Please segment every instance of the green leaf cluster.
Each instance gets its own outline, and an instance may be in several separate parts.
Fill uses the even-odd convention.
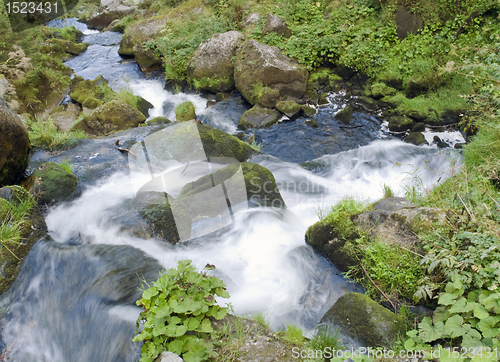
[[[180,356],[187,362],[197,362],[206,360],[214,354],[212,346],[206,339],[214,333],[210,318],[221,319],[227,315],[227,307],[223,308],[216,304],[216,295],[228,299],[229,295],[225,288],[225,284],[217,277],[196,271],[190,260],[179,261],[177,269],[171,268],[161,276],[153,285],[143,292],[142,298],[136,304],[144,308],[137,322],[138,328],[144,322],[142,332],[135,337],[132,341],[144,341],[141,362],[151,362],[164,351],[170,351]]]

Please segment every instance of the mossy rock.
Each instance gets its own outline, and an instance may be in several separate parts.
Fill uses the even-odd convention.
[[[402,90],[403,88],[403,83],[400,75],[395,74],[391,73],[387,73],[378,77],[379,81],[384,83],[388,86],[394,88],[398,90]]]
[[[104,106],[98,108],[91,114],[75,125],[72,129],[75,130],[81,130],[86,133],[92,135],[104,135],[113,132],[133,128],[143,123],[146,119],[146,117],[136,109],[126,103],[115,100],[105,104]]]
[[[371,86],[371,96],[375,99],[380,99],[386,96],[390,96],[396,94],[397,90],[391,87],[388,87],[386,84],[382,83],[376,83]]]
[[[336,114],[335,117],[338,120],[342,123],[344,124],[348,124],[351,122],[353,113],[354,111],[354,107],[351,105],[347,105],[347,106]]]
[[[0,185],[4,185],[15,184],[21,180],[28,165],[29,157],[29,153],[31,146],[28,134],[26,127],[19,117],[0,96]]]
[[[302,107],[295,102],[293,101],[280,101],[280,102],[276,104],[276,109],[282,113],[286,116],[291,120],[294,120],[300,116],[302,112]]]
[[[97,100],[103,100],[104,96],[104,92],[95,82],[90,80],[85,80],[83,77],[77,76],[71,80],[69,96],[74,100],[82,104],[89,98],[93,98]]]
[[[357,100],[358,103],[367,109],[371,111],[375,111],[378,107],[378,102],[371,97],[369,97],[362,95],[364,96],[360,96]]]
[[[195,109],[194,105],[189,101],[181,103],[176,107],[175,111],[176,119],[177,122],[183,122],[195,119],[196,118]]]
[[[89,109],[94,109],[102,106],[102,102],[99,100],[93,97],[89,97],[83,101],[82,106]]]
[[[251,128],[268,128],[272,126],[278,122],[281,117],[281,113],[275,110],[262,107],[257,103],[255,106],[245,112],[240,118],[238,122],[238,128],[244,130]]]
[[[38,203],[44,205],[51,205],[60,202],[70,200],[74,195],[78,181],[74,175],[53,162],[41,164],[28,179],[23,182],[23,187],[30,191],[30,192]]]
[[[389,119],[389,125],[388,127],[390,132],[403,132],[412,128],[414,123],[413,119],[409,118],[410,117],[398,116],[394,116]]]
[[[362,235],[356,226],[351,220],[348,214],[341,214],[336,222],[328,223],[321,221],[310,226],[307,230],[305,236],[306,243],[311,246],[320,254],[330,261],[336,268],[342,272],[347,272],[352,267],[358,264],[358,259],[361,255],[359,250],[352,248],[353,243]]]
[[[33,206],[29,211],[20,225],[20,241],[9,244],[8,248],[0,247],[0,295],[8,290],[15,280],[21,269],[23,261],[34,244],[40,239],[47,235],[47,227],[43,216],[35,202]],[[9,209],[5,207],[7,202],[18,205],[22,202],[26,202],[28,198],[33,198],[28,192],[20,187],[5,187],[0,189],[0,223],[1,225],[4,221]]]
[[[339,326],[343,334],[357,341],[363,346],[374,347],[386,347],[391,348],[394,344],[400,338],[406,334],[406,324],[404,319],[398,315],[381,306],[364,294],[356,293],[348,293],[341,296],[322,318],[320,323],[331,323],[335,326]]]
[[[302,105],[301,108],[303,112],[304,116],[309,117],[310,117],[314,116],[317,112],[315,108],[306,105]]]
[[[413,119],[418,122],[422,122],[426,120],[429,116],[427,112],[414,110],[412,110],[407,113],[407,116]]]
[[[305,124],[310,127],[313,128],[317,128],[319,127],[317,121],[313,118],[309,120],[307,120],[306,119]]]
[[[278,102],[279,102],[280,98],[279,90],[267,87],[264,87],[258,95],[258,104],[266,108],[271,108],[275,107]]]
[[[147,121],[147,125],[159,125],[168,124],[172,122],[167,118],[162,116],[158,116]]]
[[[195,194],[208,189],[220,183],[224,182],[227,190],[229,190],[233,193],[240,191],[236,183],[227,182],[241,167],[244,179],[245,191],[250,207],[256,207],[260,206],[281,208],[285,208],[286,206],[282,198],[273,175],[269,170],[262,166],[252,163],[242,162],[244,163],[233,163],[209,175],[204,176],[194,182],[185,185],[180,194],[178,200]]]
[[[423,144],[428,145],[428,143],[424,136],[422,132],[411,132],[404,138],[404,142],[413,144],[418,146]]]
[[[84,43],[77,43],[66,40],[53,38],[47,40],[47,43],[59,48],[63,50],[63,51],[72,55],[78,55],[86,51],[88,47],[88,44]]]
[[[162,59],[157,55],[153,49],[147,48],[141,45],[138,45],[133,47],[134,58],[137,63],[140,67],[142,71],[146,72],[147,71],[151,71],[161,69],[162,63]]]

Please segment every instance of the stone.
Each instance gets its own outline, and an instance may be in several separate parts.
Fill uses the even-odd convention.
[[[384,96],[393,95],[397,92],[394,88],[390,87],[383,83],[376,83],[371,86],[371,96],[375,99],[380,99],[384,97]]]
[[[0,96],[0,186],[15,184],[21,180],[28,165],[29,157],[29,153],[31,146],[28,134],[26,127],[19,117]]]
[[[420,111],[413,110],[409,112],[408,112],[407,116],[413,119],[418,122],[422,122],[426,120],[428,117],[427,113]]]
[[[177,122],[183,122],[195,119],[196,118],[195,109],[194,105],[189,101],[181,103],[176,107],[175,111],[176,119]]]
[[[146,41],[153,40],[166,25],[166,19],[153,17],[138,22],[128,27],[122,38],[118,52],[120,55],[129,56],[134,56],[134,46],[142,46]]]
[[[171,352],[166,351],[156,358],[154,362],[183,362],[183,359],[176,354]]]
[[[82,104],[89,98],[93,98],[97,100],[102,100],[104,96],[102,89],[92,81],[83,78],[79,76],[77,76],[72,79],[70,86],[69,96],[74,100]]]
[[[254,25],[258,23],[261,17],[262,16],[258,13],[254,13],[256,12],[248,14],[242,22],[242,26],[245,27],[253,26]]]
[[[274,108],[279,101],[280,101],[280,96],[279,91],[280,90],[267,87],[264,87],[259,98],[258,104],[266,108]]]
[[[403,132],[407,130],[412,128],[414,122],[411,118],[402,116],[394,116],[389,119],[389,125],[388,127],[390,132]]]
[[[88,46],[88,44],[82,43],[76,43],[62,39],[53,38],[47,40],[46,43],[58,47],[67,53],[71,54],[72,55],[77,55],[82,53],[86,51]]]
[[[436,144],[438,148],[444,148],[448,147],[448,145],[447,143],[442,141],[438,136],[434,136],[433,139],[433,143],[435,143]]]
[[[108,133],[127,129],[136,127],[146,120],[145,116],[134,108],[123,102],[115,100],[107,103],[103,106],[98,108],[91,114],[76,124],[73,128],[75,130],[79,129],[88,134],[93,135],[104,135]]]
[[[303,112],[306,117],[311,117],[315,115],[317,111],[316,110],[315,108],[306,105],[302,105],[301,108]]]
[[[403,5],[399,5],[396,12],[396,23],[397,29],[396,31],[397,35],[401,40],[407,37],[408,34],[416,34],[423,29],[423,22],[420,16],[412,12],[407,8]]]
[[[276,47],[269,46],[258,42],[254,40],[247,40],[237,49],[234,76],[236,88],[248,102],[254,105],[259,101],[263,87],[267,87],[278,90],[281,98],[289,96],[297,99],[303,96],[307,87],[308,72],[305,67],[287,57]]]
[[[191,80],[199,82],[201,90],[208,90],[214,93],[231,91],[235,87],[234,74],[234,61],[237,49],[244,40],[244,35],[237,31],[231,31],[214,35],[200,44],[194,53],[190,61],[187,70],[188,76]]]
[[[292,33],[288,26],[283,19],[278,16],[269,13],[267,17],[266,22],[262,31],[262,35],[266,35],[274,31],[277,35],[280,35],[286,38],[290,37]]]
[[[162,59],[156,54],[154,50],[146,47],[142,45],[137,45],[133,46],[133,50],[134,58],[137,63],[140,67],[143,72],[157,70],[161,69],[162,65]]]
[[[347,293],[340,297],[337,301],[327,312],[320,321],[320,323],[330,323],[341,328],[342,334],[347,336],[357,341],[363,346],[376,347],[382,346],[389,348],[402,336],[406,335],[406,324],[404,319],[398,315],[381,306],[364,294],[356,293]]]
[[[4,97],[3,96],[6,92],[10,85],[8,81],[5,77],[5,75],[1,74],[0,75],[0,97]]]
[[[267,128],[272,126],[278,122],[281,117],[281,113],[275,110],[262,107],[257,103],[255,106],[245,112],[241,117],[238,122],[238,129],[245,130],[251,128]]]
[[[23,186],[30,192],[38,203],[42,205],[53,205],[59,202],[68,201],[73,197],[78,183],[76,176],[61,167],[53,162],[41,164],[28,179],[23,182]]]
[[[111,11],[109,12],[105,12],[96,14],[86,19],[82,19],[87,25],[89,29],[92,29],[101,31],[108,27],[112,22],[120,18],[121,14],[115,11]],[[131,12],[133,12],[134,8],[130,8]]]
[[[425,138],[422,132],[411,132],[404,138],[404,142],[413,144],[418,146],[423,144],[428,145],[428,143]]]
[[[354,107],[351,105],[347,105],[347,106],[336,114],[335,117],[338,120],[342,123],[344,124],[348,124],[351,122],[353,113],[354,111]]]
[[[295,102],[293,101],[282,101],[276,104],[276,109],[293,121],[294,120],[300,116],[302,112],[302,107]]]
[[[415,123],[415,124],[411,130],[411,132],[424,132],[425,130],[425,123],[421,122],[417,122],[419,123]]]
[[[313,128],[317,128],[319,127],[317,121],[313,118],[309,120],[307,120],[306,119],[305,124],[310,127]]]
[[[78,117],[77,113],[73,111],[61,111],[63,112],[59,112],[51,114],[52,121],[60,132],[68,132],[72,127]]]
[[[168,124],[172,122],[167,118],[162,116],[158,116],[158,117],[153,118],[147,121],[147,124],[150,125],[155,125]]]

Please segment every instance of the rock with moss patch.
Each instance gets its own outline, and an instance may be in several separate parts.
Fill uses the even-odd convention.
[[[258,104],[266,108],[274,108],[276,105],[280,100],[280,94],[278,89],[268,88],[270,87],[264,87],[258,96],[259,99]]]
[[[302,108],[303,114],[307,117],[311,117],[315,115],[317,111],[316,110],[315,108],[305,105],[301,105],[301,110]]]
[[[92,98],[96,100],[102,100],[104,96],[103,90],[91,80],[87,80],[79,76],[77,76],[72,79],[70,86],[70,90],[69,94],[72,99],[82,104],[88,99]]]
[[[181,103],[176,107],[175,111],[176,119],[177,122],[183,122],[195,119],[196,118],[195,109],[194,105],[189,101]]]
[[[413,144],[418,146],[423,144],[428,145],[428,143],[424,136],[422,132],[411,132],[404,138],[404,142]]]
[[[4,247],[0,248],[0,295],[9,289],[17,277],[21,269],[23,261],[34,244],[40,239],[47,235],[47,227],[43,216],[36,203],[32,201],[33,205],[27,212],[23,220],[20,220],[19,231],[19,240],[8,244],[9,251]],[[6,218],[10,209],[7,203],[15,205],[28,204],[33,197],[27,191],[20,187],[5,187],[0,189],[0,224],[7,221]]]
[[[388,124],[389,131],[394,132],[403,132],[412,128],[414,123],[413,119],[409,118],[410,117],[398,116],[394,116],[389,119],[389,126]]]
[[[411,118],[418,122],[422,122],[426,120],[428,118],[428,114],[426,112],[422,111],[412,110],[413,111],[409,111],[407,115]]]
[[[342,123],[344,124],[348,124],[351,122],[353,113],[354,111],[354,107],[351,105],[347,105],[347,106],[336,114],[335,117],[337,119]]]
[[[135,45],[133,48],[134,58],[137,63],[140,67],[143,72],[158,70],[162,69],[162,59],[156,54],[155,50],[142,45]]]
[[[113,132],[136,127],[143,123],[147,119],[144,115],[124,102],[115,100],[105,104],[104,106],[98,108],[91,114],[76,124],[73,128],[75,130],[81,130],[86,133],[92,135],[104,135]]]
[[[337,301],[320,320],[320,323],[330,323],[341,328],[342,334],[347,336],[357,341],[363,346],[376,347],[382,346],[391,348],[398,339],[406,334],[406,324],[404,319],[398,315],[381,306],[364,294],[356,293],[348,293],[340,297]]]
[[[168,124],[172,122],[167,118],[162,116],[158,116],[158,117],[153,118],[148,121],[147,122],[148,125],[157,125]]]
[[[78,183],[77,179],[74,175],[55,163],[51,162],[40,165],[27,180],[23,182],[23,186],[32,194],[37,202],[42,205],[52,205],[59,202],[68,201],[73,197]]]
[[[199,83],[201,90],[208,90],[214,93],[231,91],[235,87],[234,74],[234,61],[237,49],[244,40],[244,35],[236,30],[214,35],[200,44],[194,53],[187,68],[188,77],[192,80]]]
[[[158,17],[153,17],[138,22],[127,28],[122,38],[118,52],[120,55],[129,56],[134,56],[134,46],[142,46],[146,42],[154,39],[166,25],[166,19]]]
[[[29,157],[29,153],[31,146],[27,130],[25,126],[19,117],[0,96],[0,185],[7,185],[19,182],[22,178],[28,164]]]
[[[293,101],[282,101],[276,104],[276,109],[282,113],[286,116],[291,120],[294,120],[299,117],[302,113],[302,107],[295,102]]]
[[[260,92],[265,86],[278,90],[281,97],[291,96],[293,98],[299,98],[303,96],[307,87],[308,72],[305,67],[287,57],[276,47],[272,47],[258,42],[254,40],[248,40],[241,45],[236,54],[235,70],[234,74],[236,87],[247,101],[253,105],[259,101]]]
[[[60,132],[68,132],[72,127],[78,117],[77,113],[73,111],[61,111],[63,112],[58,112],[51,114],[52,121]]]
[[[318,124],[316,120],[313,118],[309,120],[307,120],[306,119],[305,124],[310,127],[313,128],[318,128]]]
[[[292,33],[285,21],[285,20],[273,14],[269,13],[267,17],[266,22],[262,31],[262,35],[266,35],[274,31],[277,35],[280,35],[286,38],[290,37]]]
[[[251,128],[267,128],[272,126],[278,122],[281,117],[281,113],[275,110],[262,107],[257,103],[255,106],[245,112],[241,117],[238,122],[238,128],[244,130]]]
[[[72,55],[78,55],[86,51],[88,47],[88,44],[84,43],[77,43],[66,40],[54,38],[50,39],[49,38],[46,42],[54,47],[57,47],[63,50],[63,51]]]
[[[376,99],[380,99],[386,96],[394,95],[397,92],[395,88],[390,87],[383,83],[376,83],[371,86],[371,96]]]

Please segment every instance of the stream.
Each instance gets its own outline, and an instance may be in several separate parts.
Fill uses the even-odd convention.
[[[369,115],[355,113],[353,123],[362,129],[341,129],[333,115],[344,106],[337,96],[331,95],[329,104],[318,108],[317,130],[305,125],[302,118],[292,122],[282,121],[268,130],[255,130],[255,136],[264,154],[253,157],[252,162],[262,165],[273,173],[288,211],[262,208],[244,210],[237,213],[232,224],[219,233],[173,246],[155,239],[144,239],[122,231],[127,221],[120,218],[124,205],[135,197],[133,184],[123,166],[83,186],[81,196],[72,202],[51,208],[45,217],[51,237],[39,241],[30,252],[18,278],[9,292],[4,294],[0,302],[4,315],[0,320],[2,341],[11,359],[19,362],[44,361],[110,362],[135,361],[140,357],[139,344],[130,342],[135,333],[135,323],[141,310],[134,304],[141,294],[136,279],[155,280],[160,268],[176,267],[178,260],[191,259],[200,270],[208,263],[217,266],[213,272],[227,284],[230,300],[219,300],[219,304],[231,303],[234,313],[241,316],[263,313],[273,329],[284,328],[287,323],[295,323],[311,333],[325,312],[346,292],[363,290],[348,281],[331,264],[305,244],[304,236],[307,228],[318,220],[318,216],[343,197],[350,196],[374,201],[383,197],[383,185],[387,185],[401,197],[412,184],[423,189],[449,177],[460,160],[460,154],[451,148],[439,149],[435,146],[416,146],[405,143],[387,133],[380,121]],[[163,116],[175,120],[174,107],[183,101],[192,101],[201,121],[235,135],[238,118],[248,107],[238,94],[207,109],[207,99],[198,94],[173,93],[167,90],[161,74],[143,74],[134,60],[122,59],[117,52],[122,34],[90,32],[83,24],[70,20],[51,22],[51,26],[75,25],[86,34],[82,42],[92,43],[86,52],[66,62],[79,75],[89,80],[103,74],[114,90],[128,89],[155,105],[148,118]],[[71,150],[63,155],[34,154],[32,162],[68,158],[78,172],[79,155]],[[459,132],[446,134],[451,144],[463,141]],[[97,150],[94,155],[97,163],[104,155]],[[82,148],[100,144],[89,140]],[[124,158],[116,161],[126,166]]]

